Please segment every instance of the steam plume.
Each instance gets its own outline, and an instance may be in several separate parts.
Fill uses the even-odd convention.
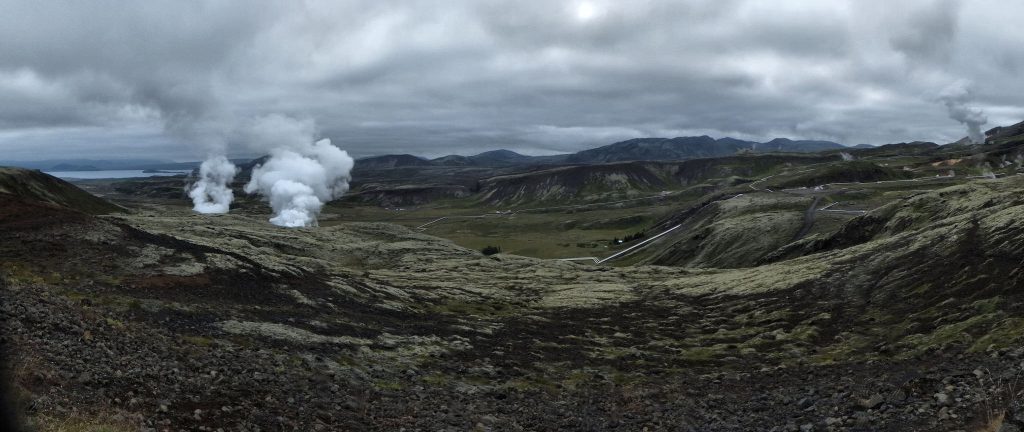
[[[845,152],[840,152],[839,154],[843,161],[851,161],[855,160],[855,158],[852,154]]]
[[[984,143],[985,138],[981,130],[981,126],[987,123],[987,118],[981,109],[968,107],[967,104],[971,98],[967,83],[960,81],[951,85],[942,91],[939,98],[947,108],[950,118],[958,121],[967,126],[968,136],[971,143],[978,144]]]
[[[165,128],[205,147],[214,155],[202,163],[198,181],[190,186],[189,194],[195,203],[194,210],[201,213],[227,213],[234,196],[229,186],[238,170],[224,155],[232,144],[242,144],[250,150],[269,154],[269,158],[262,164],[255,167],[250,180],[243,189],[248,193],[256,193],[267,199],[275,214],[269,221],[276,225],[290,227],[316,226],[318,216],[324,203],[339,197],[348,191],[354,160],[326,139],[314,142],[315,125],[311,119],[298,119],[277,114],[259,117],[241,118],[213,109],[205,109],[197,115],[188,111],[178,115],[166,115]]]
[[[328,138],[312,143],[308,142],[300,144],[294,140],[287,148],[277,148],[271,151],[270,157],[265,163],[254,168],[251,180],[245,187],[246,193],[258,193],[268,199],[275,216],[269,220],[275,225],[289,227],[317,226],[317,218],[325,202],[338,198],[348,191],[351,171],[355,161],[346,152],[332,145]]]
[[[192,185],[189,194],[194,204],[194,211],[206,214],[223,214],[229,211],[230,204],[233,200],[233,193],[229,186],[239,170],[224,156],[214,156],[201,163],[198,181]]]
[[[993,172],[990,164],[986,162],[981,167],[981,171],[980,175],[985,178],[992,179],[996,179],[997,177],[995,173]]]

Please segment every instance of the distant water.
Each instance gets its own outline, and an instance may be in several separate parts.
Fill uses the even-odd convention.
[[[76,179],[111,179],[134,178],[141,178],[153,176],[169,176],[183,174],[188,174],[190,170],[169,170],[159,173],[146,173],[142,170],[100,170],[98,171],[43,171],[48,174],[65,180]]]

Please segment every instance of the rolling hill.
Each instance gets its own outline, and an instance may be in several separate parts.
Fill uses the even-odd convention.
[[[400,155],[387,155],[370,157],[357,159],[355,166],[361,169],[381,169],[416,166],[429,166],[431,162],[416,156],[405,154]]]
[[[480,179],[476,199],[489,205],[504,205],[529,203],[580,202],[633,198],[659,192],[699,185],[711,180],[728,184],[750,181],[782,166],[796,166],[840,160],[837,155],[804,155],[749,154],[715,158],[693,159],[676,162],[622,162],[602,164],[572,165]]]
[[[87,214],[104,214],[122,212],[124,209],[95,196],[65,181],[38,171],[18,168],[0,167],[0,195],[6,195],[8,199],[18,199],[61,206]]]
[[[1024,121],[1012,125],[996,127],[985,132],[986,136],[986,143],[993,143],[1004,142],[1010,140],[1016,140],[1023,136],[1024,136]]]
[[[0,218],[0,288],[4,294],[5,344],[19,354],[11,375],[20,407],[41,422],[118,420],[128,431],[159,423],[186,429],[226,425],[266,429],[285,423],[299,430],[473,430],[541,430],[553,424],[564,430],[761,430],[828,430],[839,423],[850,430],[908,431],[997,430],[1022,414],[1014,381],[1024,356],[1024,275],[1019,271],[1024,258],[1024,177],[1009,176],[899,197],[876,212],[854,218],[835,234],[807,237],[787,255],[755,267],[725,268],[728,252],[758,254],[763,249],[747,245],[775,225],[745,235],[727,226],[706,225],[701,268],[593,266],[501,254],[490,256],[390,223],[348,223],[317,229],[283,229],[267,224],[263,216],[240,214],[208,216],[169,212],[93,217],[41,200],[53,197],[20,187],[7,218]],[[724,203],[729,220],[761,225],[753,216],[764,211],[738,199]],[[656,181],[639,173],[634,181]]]
[[[762,143],[758,143],[752,146],[753,150],[759,152],[816,152],[830,150],[844,149],[848,147],[831,141],[811,140],[792,140],[785,138],[777,138],[770,141]]]
[[[629,140],[578,152],[567,157],[567,163],[601,163],[619,161],[652,161],[675,160],[729,156],[742,152],[774,152],[805,153],[829,150],[845,149],[846,147],[837,143],[825,141],[796,141],[780,138],[763,143],[727,138],[715,139],[708,136],[693,137],[663,138],[642,138]]]
[[[492,205],[520,204],[530,202],[549,202],[575,200],[594,200],[614,198],[627,198],[643,192],[651,192],[665,189],[668,185],[666,179],[658,174],[653,166],[640,163],[623,163],[615,164],[562,167],[528,173],[494,177],[481,180],[477,199]]]

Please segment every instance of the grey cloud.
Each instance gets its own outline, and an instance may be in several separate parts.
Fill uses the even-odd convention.
[[[880,143],[919,139],[953,141],[964,134],[960,124],[948,119],[937,97],[943,88],[962,79],[977,82],[973,103],[1003,119],[1024,111],[1017,97],[1024,89],[1016,73],[1024,58],[1017,45],[1024,32],[1008,18],[1024,12],[1021,7],[994,1],[910,0],[894,5],[886,0],[806,1],[668,1],[614,2],[609,0],[455,1],[451,2],[345,1],[89,2],[27,2],[0,0],[0,40],[0,125],[0,153],[21,154],[83,152],[112,156],[157,154],[192,160],[219,146],[236,156],[247,152],[243,128],[249,119],[275,114],[316,121],[317,133],[359,156],[397,152],[431,155],[474,152],[501,147],[535,153],[567,152],[631,137],[703,133],[766,140],[775,136]]]
[[[958,29],[958,12],[960,5],[959,0],[939,0],[934,2],[923,4],[906,12],[908,17],[903,26],[897,27],[889,40],[893,47],[913,59],[918,61],[943,62],[948,61],[952,54],[950,48]]]

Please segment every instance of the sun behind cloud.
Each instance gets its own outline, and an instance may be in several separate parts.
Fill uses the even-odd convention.
[[[574,9],[574,15],[577,20],[581,22],[586,22],[591,21],[599,15],[601,11],[593,2],[587,1],[576,2]]]

